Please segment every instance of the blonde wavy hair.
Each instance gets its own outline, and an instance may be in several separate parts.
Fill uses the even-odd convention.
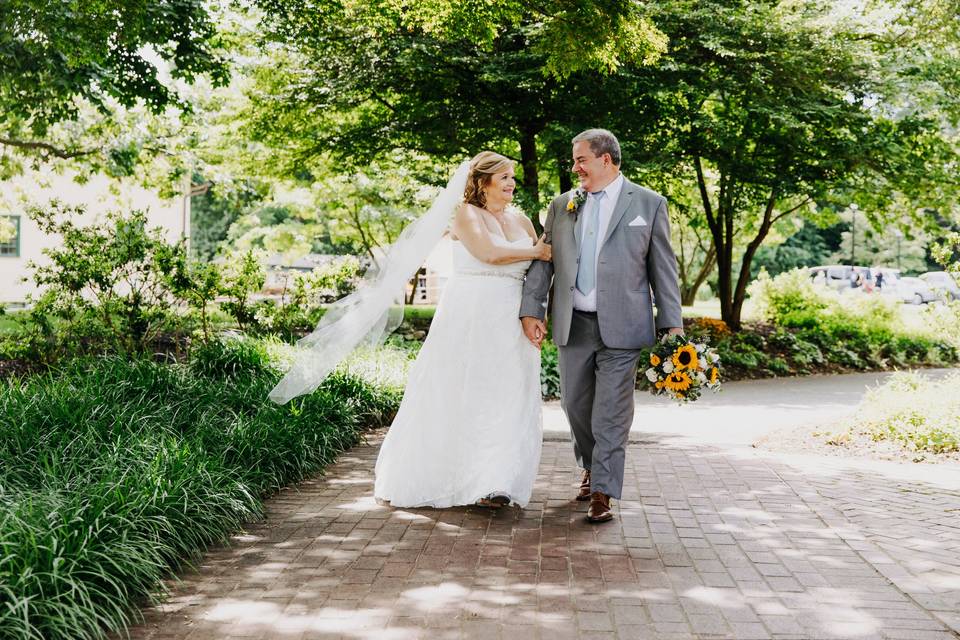
[[[514,166],[513,161],[499,154],[487,150],[476,155],[470,162],[470,170],[464,195],[464,202],[482,208],[486,208],[486,198],[483,188],[491,182],[492,176]]]

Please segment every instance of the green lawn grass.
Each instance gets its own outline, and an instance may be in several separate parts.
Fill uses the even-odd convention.
[[[5,314],[0,316],[0,336],[15,332],[20,326],[13,316],[13,312],[8,312]]]

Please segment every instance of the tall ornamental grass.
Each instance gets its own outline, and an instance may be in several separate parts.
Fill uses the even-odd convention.
[[[136,616],[137,607],[159,595],[162,578],[211,544],[223,541],[245,522],[261,515],[262,497],[323,468],[341,451],[357,442],[363,426],[387,421],[398,405],[399,390],[373,386],[354,374],[341,371],[330,377],[318,391],[281,408],[266,399],[279,374],[272,366],[268,345],[247,340],[214,342],[198,351],[189,365],[163,365],[144,359],[109,357],[71,362],[47,373],[0,385],[0,637],[44,640],[98,638],[124,629]]]

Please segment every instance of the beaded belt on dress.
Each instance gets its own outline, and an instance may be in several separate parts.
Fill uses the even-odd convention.
[[[490,270],[459,270],[454,273],[458,275],[479,276],[488,276],[501,277],[513,279],[521,282],[525,280],[525,274],[521,273]]]

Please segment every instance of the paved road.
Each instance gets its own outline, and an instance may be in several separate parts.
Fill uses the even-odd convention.
[[[839,416],[853,408],[869,376],[730,384],[723,396],[686,408],[646,406],[640,414],[665,425],[660,416],[683,416],[685,420],[661,435],[638,430],[639,442],[629,445],[623,499],[614,503],[619,518],[599,527],[584,523],[585,504],[571,501],[579,477],[561,430],[547,436],[532,500],[526,509],[391,509],[373,501],[373,469],[382,433],[343,455],[327,474],[281,492],[266,504],[266,518],[206,555],[196,571],[185,574],[165,604],[145,611],[145,623],[132,630],[134,640],[415,639],[673,639],[808,640],[826,638],[869,640],[957,640],[960,636],[960,487],[929,480],[931,465],[861,468],[826,458],[791,459],[742,446],[766,429]]]
[[[727,445],[750,445],[760,437],[779,430],[809,425],[825,425],[853,413],[868,387],[875,386],[890,375],[883,372],[845,375],[771,379],[725,383],[720,393],[707,393],[693,404],[679,405],[665,398],[654,397],[645,392],[636,392],[636,409],[630,441],[639,442],[654,436],[668,442]],[[569,427],[558,400],[544,404],[544,434],[547,441],[568,439]],[[924,372],[937,379],[957,369],[937,369]]]

